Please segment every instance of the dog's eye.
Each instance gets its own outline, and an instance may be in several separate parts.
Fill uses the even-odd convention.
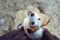
[[[40,18],[37,19],[40,20]]]

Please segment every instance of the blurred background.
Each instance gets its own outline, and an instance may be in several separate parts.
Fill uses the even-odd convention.
[[[53,22],[53,27],[52,34],[53,34],[60,38],[60,0],[0,0],[0,35],[5,34],[3,33],[7,32],[8,26],[12,26],[11,27],[14,25],[14,21],[15,17],[17,11],[26,9],[28,5],[32,5],[36,7],[41,6],[45,14],[50,17],[50,18]],[[4,32],[2,32],[3,30],[4,28]],[[7,25],[7,29],[6,27]],[[4,26],[4,27],[3,28],[3,26]]]

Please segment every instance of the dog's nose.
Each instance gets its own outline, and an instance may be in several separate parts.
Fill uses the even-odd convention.
[[[34,16],[34,12],[33,14],[32,12],[31,17]]]
[[[31,22],[31,23],[33,26],[35,22]]]

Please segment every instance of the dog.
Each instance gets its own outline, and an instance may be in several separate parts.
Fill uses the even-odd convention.
[[[43,24],[41,18],[42,17],[35,12],[32,12],[30,9],[27,13],[28,15],[29,16],[25,18],[23,24],[19,27],[24,27],[24,30],[30,39],[35,40],[36,40],[42,37],[43,33],[43,30],[45,29],[42,28]],[[47,25],[47,24],[48,23],[44,24]]]

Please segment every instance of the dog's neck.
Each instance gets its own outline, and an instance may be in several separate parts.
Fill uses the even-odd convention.
[[[43,29],[41,28],[39,29],[35,32],[29,35],[29,38],[35,40],[36,39],[40,39],[42,37],[43,33]]]

